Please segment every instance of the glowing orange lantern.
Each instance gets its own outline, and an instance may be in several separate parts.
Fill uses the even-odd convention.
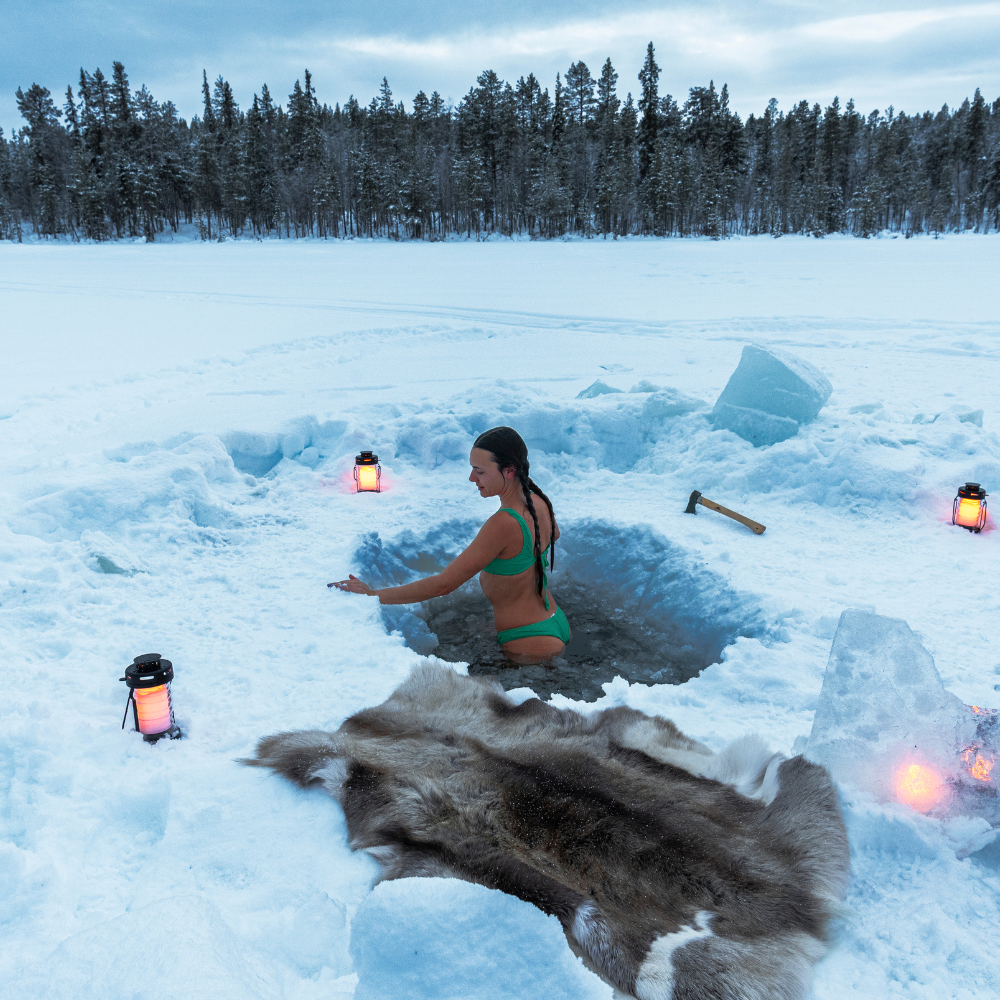
[[[146,654],[136,658],[125,670],[125,676],[119,679],[129,686],[129,695],[122,724],[123,729],[130,704],[133,710],[135,729],[142,734],[145,741],[154,742],[163,737],[177,739],[182,735],[174,720],[169,684],[174,675],[171,661],[161,658],[159,654]]]
[[[958,493],[953,504],[953,510],[952,523],[963,527],[976,533],[980,532],[985,525],[987,506],[985,498],[987,494],[978,483],[967,482],[964,486],[959,488]]]
[[[365,491],[380,492],[380,466],[378,462],[378,456],[371,451],[362,451],[356,458],[356,463],[354,469],[354,478],[357,483],[357,492]]]
[[[895,777],[895,789],[897,797],[900,801],[923,813],[930,812],[943,798],[946,786],[937,771],[925,764],[903,764],[897,771]]]
[[[966,765],[966,769],[970,776],[982,782],[991,782],[991,772],[995,763],[993,755],[988,751],[984,753],[979,752],[981,748],[975,746],[965,748],[961,755],[961,759]]]

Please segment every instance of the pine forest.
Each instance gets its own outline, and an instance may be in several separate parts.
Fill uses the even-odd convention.
[[[353,96],[343,105],[320,104],[308,70],[282,106],[264,86],[246,110],[239,108],[227,80],[203,78],[203,112],[186,123],[170,101],[159,103],[145,87],[133,92],[123,65],[115,61],[111,77],[82,70],[76,88],[67,87],[60,108],[49,90],[34,83],[16,96],[25,125],[7,140],[0,129],[0,238],[19,240],[26,235],[97,240],[159,236],[193,225],[205,240],[241,237],[382,237],[432,240],[455,236],[712,236],[739,234],[936,233],[1000,229],[1000,97],[989,105],[978,90],[959,107],[910,115],[888,110],[866,114],[836,99],[826,108],[803,101],[783,111],[774,100],[744,121],[731,110],[727,86],[694,86],[683,101],[661,93],[653,43],[649,44],[634,96],[619,97],[618,75],[608,59],[596,79],[582,61],[557,76],[551,93],[531,74],[510,85],[486,70],[456,106],[420,91],[407,112],[384,79],[378,96],[364,107]]]

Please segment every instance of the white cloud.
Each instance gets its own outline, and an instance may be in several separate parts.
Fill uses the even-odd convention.
[[[565,71],[571,60],[583,59],[595,74],[608,56],[620,73],[619,92],[636,91],[636,75],[648,41],[653,40],[662,71],[660,89],[682,96],[691,85],[728,81],[736,111],[761,111],[769,96],[776,96],[784,107],[801,98],[827,103],[835,95],[857,98],[859,107],[885,107],[890,103],[916,111],[959,101],[981,85],[989,97],[1000,90],[1000,2],[946,6],[939,2],[929,7],[856,14],[830,19],[827,5],[790,6],[774,17],[775,6],[677,7],[556,20],[546,26],[508,30],[478,28],[418,37],[403,34],[312,36],[289,40],[283,50],[291,65],[302,65],[349,80],[358,95],[373,93],[384,74],[403,95],[421,88],[458,96],[466,92],[482,69],[492,68],[508,80],[533,72],[550,88],[557,70]]]
[[[822,21],[802,26],[796,30],[802,37],[847,42],[888,43],[928,25],[945,22],[952,25],[969,20],[987,20],[1000,22],[1000,3],[892,11],[846,17]]]
[[[749,48],[760,43],[765,34],[751,31],[715,14],[665,9],[656,11],[565,21],[546,27],[527,30],[495,32],[469,31],[423,39],[411,39],[390,35],[329,39],[324,45],[354,55],[378,56],[387,60],[401,59],[430,66],[440,64],[443,60],[486,65],[492,61],[566,54],[576,59],[578,54],[639,46],[643,49],[650,39],[665,41],[671,50],[679,49],[694,55],[749,59]]]
[[[657,46],[690,58],[724,59],[734,64],[759,64],[763,55],[773,55],[806,41],[881,45],[891,43],[928,25],[942,23],[962,28],[962,22],[990,21],[1000,25],[1000,3],[890,11],[815,21],[777,28],[760,28],[729,17],[717,11],[666,9],[560,22],[543,28],[500,32],[466,31],[420,39],[392,35],[341,37],[323,42],[323,47],[353,54],[434,66],[444,61],[488,65],[492,61],[564,54],[588,53],[631,46],[653,39]],[[314,37],[299,45],[316,45]]]

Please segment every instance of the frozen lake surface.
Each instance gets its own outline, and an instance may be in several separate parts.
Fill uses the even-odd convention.
[[[973,535],[949,524],[955,488],[972,479],[1000,495],[1000,321],[995,308],[1000,239],[969,236],[941,239],[779,239],[408,244],[296,242],[80,246],[0,244],[0,920],[0,994],[13,997],[373,998],[396,983],[390,938],[420,952],[405,974],[411,995],[539,996],[609,996],[611,991],[576,962],[556,924],[526,903],[458,882],[372,886],[376,863],[347,849],[343,816],[331,800],[235,764],[261,736],[280,730],[334,728],[353,711],[382,701],[420,659],[419,621],[384,616],[374,601],[327,590],[350,570],[375,583],[432,571],[460,549],[492,510],[466,481],[471,439],[498,422],[518,427],[531,447],[532,475],[551,497],[564,534],[558,553],[571,613],[595,593],[595,631],[621,612],[687,655],[696,675],[588,681],[582,710],[624,704],[663,715],[715,749],[750,731],[785,753],[800,752],[809,733],[839,613],[851,606],[906,620],[935,660],[946,688],[966,704],[1000,708],[998,531]],[[1000,842],[960,860],[937,820],[846,791],[842,803],[852,845],[853,885],[830,952],[816,969],[815,997],[977,998],[995,995],[1000,983]],[[749,342],[785,349],[817,367],[834,386],[828,404],[792,438],[760,450],[709,421],[710,410]],[[156,651],[174,661],[174,705],[185,739],[149,746],[120,726],[126,691],[118,679],[134,655]],[[354,494],[350,466],[361,447],[379,453],[385,491]],[[761,537],[714,512],[682,513],[692,489],[768,525]],[[702,400],[704,409],[658,417],[642,381]],[[576,398],[598,378],[623,393]],[[461,616],[466,596],[421,613]],[[500,970],[482,979],[486,955]]]

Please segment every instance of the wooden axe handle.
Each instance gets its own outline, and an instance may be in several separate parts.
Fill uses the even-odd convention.
[[[708,508],[723,514],[743,524],[748,527],[758,535],[763,534],[766,529],[765,526],[757,522],[712,501],[702,495],[696,501]]]

